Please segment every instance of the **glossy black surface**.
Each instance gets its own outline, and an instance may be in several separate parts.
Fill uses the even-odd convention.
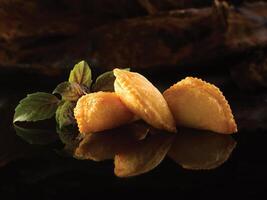
[[[47,146],[33,145],[28,144],[16,135],[12,123],[14,109],[19,100],[29,93],[40,91],[51,92],[62,79],[49,79],[45,77],[31,77],[26,79],[18,75],[11,77],[8,82],[4,76],[1,82],[0,107],[1,118],[0,127],[0,199],[17,199],[21,198],[36,199],[76,198],[81,197],[88,199],[96,195],[100,197],[107,195],[113,195],[118,198],[140,197],[143,193],[151,198],[158,197],[159,193],[166,198],[173,194],[175,198],[194,196],[199,197],[225,198],[246,196],[254,197],[260,194],[266,195],[267,183],[266,178],[267,158],[266,154],[267,150],[267,95],[265,91],[249,92],[239,90],[232,80],[227,72],[216,72],[215,70],[204,73],[190,72],[186,74],[170,73],[152,73],[147,77],[161,89],[168,87],[187,75],[198,76],[217,85],[222,89],[232,108],[240,131],[233,136],[238,143],[229,159],[221,166],[213,170],[201,171],[184,170],[167,157],[158,167],[146,174],[130,178],[117,178],[113,173],[113,161],[97,162],[76,160],[72,158],[59,156],[54,149],[60,148],[60,143],[56,142]]]

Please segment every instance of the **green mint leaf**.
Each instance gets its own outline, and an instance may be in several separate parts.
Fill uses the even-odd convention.
[[[95,83],[93,84],[92,89],[93,92],[102,91],[108,91],[113,92],[114,90],[114,85],[115,77],[113,73],[113,71],[110,71],[106,72],[102,74],[97,78]]]
[[[73,112],[75,105],[73,102],[67,101],[63,101],[59,106],[56,112],[56,120],[60,129],[65,126],[72,125],[70,124],[75,124],[75,120]]]
[[[94,92],[101,91],[105,91],[114,92],[114,85],[115,77],[113,73],[113,71],[108,71],[98,76],[95,82],[92,87],[92,91]],[[130,71],[130,68],[125,68],[124,70]]]
[[[63,100],[73,101],[77,101],[80,97],[86,93],[84,88],[82,88],[82,86],[74,82],[73,83],[67,82],[62,82],[57,86],[53,92],[53,94],[60,94]]]
[[[82,61],[80,62],[74,66],[73,70],[70,72],[69,81],[71,83],[77,83],[81,85],[86,85],[84,86],[90,87],[92,82],[91,71],[90,67],[89,66],[85,61]]]
[[[55,113],[58,106],[59,101],[57,97],[51,94],[46,93],[42,92],[37,92],[32,94],[28,94],[27,97],[21,100],[15,110],[14,118],[13,119],[13,123],[17,122],[18,121],[35,121],[47,119],[51,118]]]
[[[30,144],[33,144],[44,145],[52,143],[58,140],[58,136],[55,131],[51,130],[37,129],[31,129],[22,127],[15,124],[14,123],[14,128],[16,132],[17,135],[25,141]]]

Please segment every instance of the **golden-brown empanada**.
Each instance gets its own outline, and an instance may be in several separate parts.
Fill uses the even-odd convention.
[[[97,92],[95,93],[91,93],[84,96],[79,99],[76,106],[74,110],[74,116],[77,121],[80,132],[85,134],[88,133],[92,133],[114,128],[126,123],[130,122],[133,118],[133,114],[121,101],[117,94],[113,92]]]
[[[113,71],[116,78],[114,85],[115,91],[120,97],[123,102],[131,111],[144,120],[156,128],[160,129],[164,129],[170,132],[176,132],[175,122],[169,108],[167,103],[162,95],[158,90],[158,89],[153,86],[151,82],[150,82],[143,76],[138,73],[130,72],[125,70],[115,69]]]
[[[221,91],[217,87],[202,80],[197,78],[188,77],[180,81],[165,91],[163,95],[167,102],[178,125],[181,125],[187,127],[208,130],[213,131],[219,133],[229,134],[237,132],[237,127],[230,107],[227,101]]]

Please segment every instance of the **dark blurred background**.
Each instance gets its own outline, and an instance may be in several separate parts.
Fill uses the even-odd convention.
[[[235,0],[223,1],[201,0],[79,0],[44,0],[0,0],[0,124],[0,199],[9,199],[21,197],[44,199],[85,197],[89,199],[93,194],[102,196],[104,192],[128,197],[124,192],[129,192],[134,194],[145,193],[151,196],[156,196],[160,193],[167,197],[171,194],[175,194],[177,198],[195,195],[221,197],[233,195],[254,197],[262,193],[267,189],[266,172],[267,165],[266,148],[267,134],[267,2],[259,0]],[[237,142],[237,146],[227,163],[217,169],[209,171],[191,171],[182,169],[167,158],[159,167],[145,175],[129,179],[120,179],[113,176],[113,162],[95,163],[88,161],[77,161],[71,158],[60,157],[48,146],[29,145],[16,136],[12,124],[14,109],[20,99],[33,92],[40,91],[51,92],[58,83],[66,79],[72,66],[80,60],[86,60],[93,71],[93,78],[105,71],[118,67],[124,68],[128,67],[145,75],[162,91],[186,76],[194,76],[202,78],[220,87],[231,105],[239,131],[234,137]]]

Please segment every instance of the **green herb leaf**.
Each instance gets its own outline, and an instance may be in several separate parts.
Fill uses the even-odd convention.
[[[92,83],[91,70],[89,66],[85,61],[82,61],[80,62],[74,66],[73,70],[70,72],[69,81],[71,83],[77,83],[81,85],[86,85],[84,86],[90,87],[91,83]]]
[[[33,144],[44,145],[52,143],[58,140],[58,136],[55,131],[51,130],[37,129],[32,129],[21,127],[15,124],[14,123],[14,128],[16,132],[16,134],[29,144]]]
[[[60,129],[65,126],[67,126],[71,124],[75,124],[75,121],[73,112],[75,105],[73,102],[67,101],[63,101],[59,106],[56,112],[56,120],[58,124]]]
[[[105,91],[114,92],[114,82],[116,77],[114,76],[113,71],[108,71],[98,76],[95,82],[92,87],[92,91],[96,92],[99,91]],[[130,71],[130,68],[125,68],[124,70]]]
[[[115,77],[113,73],[113,71],[109,71],[104,73],[99,76],[98,77],[92,87],[92,91],[96,92],[99,91],[108,91],[113,92],[114,90],[114,85]]]
[[[47,119],[51,118],[55,113],[58,106],[59,101],[57,97],[51,94],[46,93],[42,92],[38,92],[31,94],[27,95],[27,97],[21,100],[18,106],[16,107],[14,116],[13,120],[13,124],[14,123],[18,121],[35,121]]]
[[[67,82],[62,82],[57,86],[53,92],[53,94],[59,94],[61,95],[63,100],[73,101],[77,101],[80,97],[86,93],[85,89],[80,85],[74,82],[73,83]]]

